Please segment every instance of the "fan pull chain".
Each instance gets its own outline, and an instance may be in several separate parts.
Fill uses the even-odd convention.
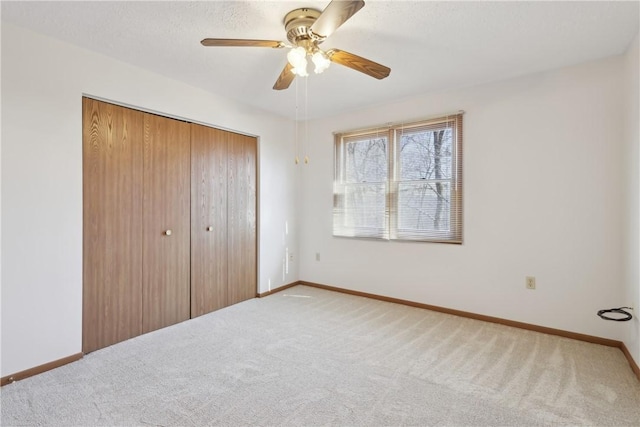
[[[303,149],[305,154],[304,161],[305,165],[309,163],[309,159],[307,154],[308,152],[308,148],[307,150],[308,144],[308,78],[305,78],[305,137]]]
[[[295,79],[295,116],[294,133],[295,155],[295,165],[299,164],[299,145],[298,136],[299,138],[298,131],[298,104],[299,106],[298,97],[298,79]]]

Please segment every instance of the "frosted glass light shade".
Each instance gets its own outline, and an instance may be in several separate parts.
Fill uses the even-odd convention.
[[[323,51],[319,50],[312,55],[312,60],[315,66],[314,72],[317,74],[321,73],[329,67],[331,62],[327,56]]]
[[[307,62],[308,61],[304,60],[304,64],[303,66],[295,67],[291,70],[293,73],[301,77],[306,77],[309,75],[307,71]]]
[[[293,68],[292,71],[295,74],[301,76],[308,76],[307,70],[307,62],[306,58],[307,52],[303,47],[298,47],[290,50],[287,56],[288,61]]]

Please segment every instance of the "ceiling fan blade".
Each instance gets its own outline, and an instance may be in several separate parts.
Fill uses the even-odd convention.
[[[274,90],[280,90],[287,89],[295,78],[295,74],[292,71],[293,67],[287,62],[284,68],[273,87]]]
[[[331,61],[358,71],[378,79],[383,79],[389,76],[391,69],[385,66],[365,58],[337,49],[332,49],[327,51],[327,55]]]
[[[351,0],[347,1],[343,0],[332,0],[330,4],[323,11],[310,28],[313,35],[322,40],[329,36],[338,28],[348,20],[366,4],[363,0]]]
[[[238,47],[262,47],[281,48],[286,47],[284,43],[279,41],[265,40],[239,39],[227,39],[211,38],[206,38],[201,41],[202,46]]]

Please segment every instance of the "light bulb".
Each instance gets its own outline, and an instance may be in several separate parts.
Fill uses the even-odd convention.
[[[307,67],[308,63],[306,59],[307,51],[302,47],[298,47],[291,49],[287,55],[288,63],[293,67],[292,72],[297,75],[303,77],[308,76]]]
[[[291,49],[287,55],[287,58],[289,62],[294,68],[302,65],[303,60],[306,64],[306,50],[302,47],[297,47],[292,49]]]
[[[321,50],[317,50],[312,56],[312,60],[315,66],[314,72],[317,74],[321,73],[328,68],[331,62],[325,53]]]
[[[301,77],[306,77],[309,75],[307,71],[307,63],[306,59],[303,59],[303,63],[302,64],[292,68],[291,72]]]

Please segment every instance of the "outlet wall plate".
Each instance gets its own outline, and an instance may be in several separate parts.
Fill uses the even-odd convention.
[[[536,284],[535,277],[533,276],[526,276],[525,284],[526,288],[532,290],[536,289]]]

